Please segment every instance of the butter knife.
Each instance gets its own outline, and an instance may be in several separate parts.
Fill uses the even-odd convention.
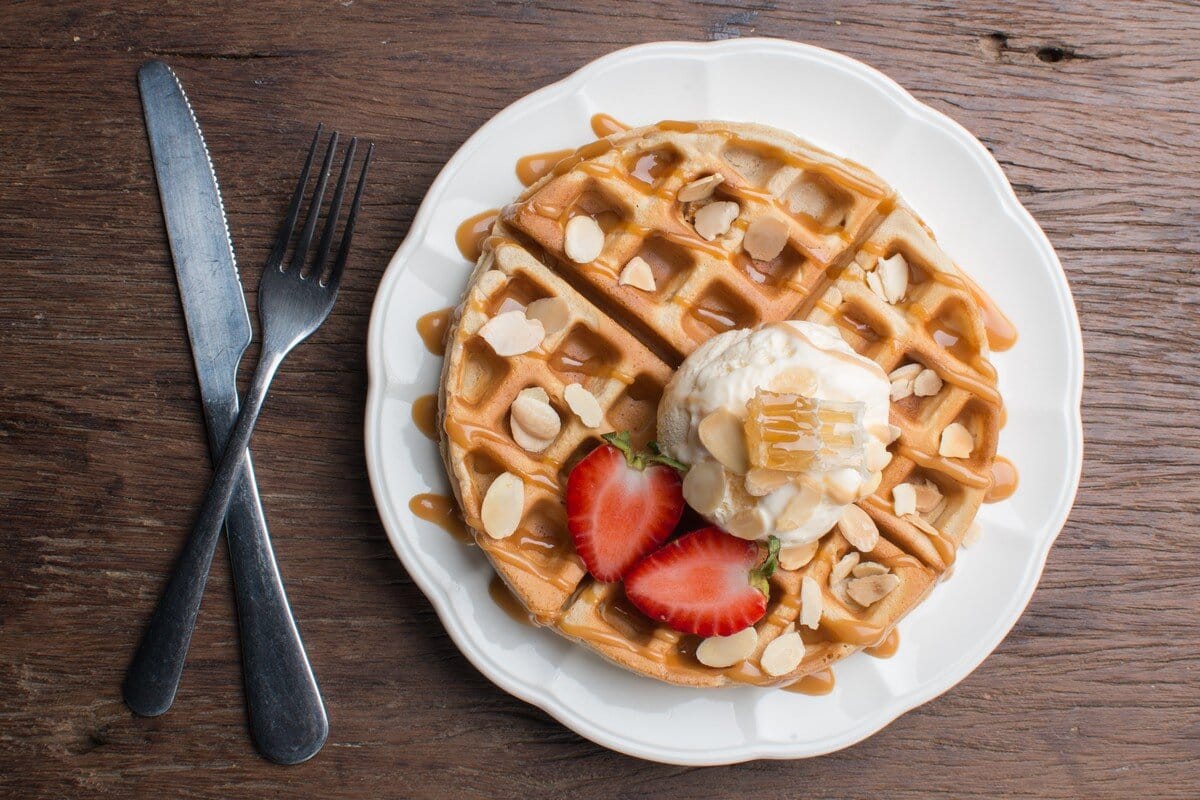
[[[217,182],[202,134],[178,79],[166,64],[152,60],[141,67],[138,78],[149,142],[203,405],[212,457],[218,459],[238,413],[237,366],[252,334]],[[328,734],[328,721],[321,697],[288,603],[268,535],[248,452],[225,524],[237,600],[244,678],[250,727],[258,750],[270,760],[286,764],[303,762],[319,751]],[[169,709],[177,690],[191,634],[172,624],[180,614],[160,604],[148,627],[124,684],[125,702],[138,714],[155,717]],[[204,586],[211,564],[215,541],[184,548],[170,580]]]

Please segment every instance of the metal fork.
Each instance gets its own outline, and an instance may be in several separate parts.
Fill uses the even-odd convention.
[[[190,536],[200,544],[186,551],[205,555],[210,561],[236,485],[240,466],[273,377],[287,354],[321,325],[332,310],[348,255],[374,146],[369,144],[335,259],[325,276],[339,215],[357,145],[357,138],[351,138],[312,266],[304,268],[314,236],[339,137],[336,132],[331,136],[310,202],[306,220],[289,264],[283,264],[298,218],[321,133],[319,126],[260,282],[258,307],[263,343],[257,368]],[[164,709],[175,695],[194,628],[208,572],[200,570],[198,579],[168,582],[126,676],[126,692],[166,698]],[[252,716],[288,702],[288,697],[250,696],[275,684],[268,681],[247,683],[248,703]],[[254,613],[253,602],[239,609],[239,613]],[[325,716],[319,704],[316,713]]]

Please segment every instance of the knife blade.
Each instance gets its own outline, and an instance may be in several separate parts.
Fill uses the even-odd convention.
[[[148,136],[207,427],[210,451],[218,459],[238,414],[237,366],[252,334],[216,176],[197,121],[179,81],[167,64],[152,60],[139,69],[139,84]],[[248,453],[226,523],[239,615],[244,679],[251,730],[260,753],[278,763],[298,763],[317,753],[327,737],[328,722],[318,688],[288,604],[270,541]],[[191,633],[169,625],[175,612],[165,600],[177,595],[189,595],[198,604],[216,543],[188,541],[132,665],[125,692],[127,703],[139,714],[154,716],[169,709],[177,689]],[[196,591],[171,592],[175,582],[194,587]]]

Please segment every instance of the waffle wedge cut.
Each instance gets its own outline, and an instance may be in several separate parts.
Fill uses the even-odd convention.
[[[441,450],[467,524],[496,570],[535,619],[631,670],[672,683],[703,687],[739,683],[783,686],[882,640],[952,567],[956,551],[988,489],[1003,410],[988,352],[981,308],[964,278],[916,215],[874,173],[777,130],[752,124],[666,122],[613,135],[583,147],[502,210],[452,323],[440,391]],[[657,408],[663,388],[682,359],[709,337],[726,330],[793,318],[834,326],[854,349],[877,362],[893,377],[891,421],[897,433],[879,487],[807,554],[786,553],[771,582],[771,597],[751,655],[730,668],[707,668],[697,658],[698,637],[678,633],[642,615],[626,599],[621,585],[593,582],[574,551],[566,526],[562,493],[569,470],[610,431],[629,430],[638,446],[654,438]],[[490,526],[485,501],[494,482],[507,473],[500,487],[520,504],[520,518]],[[768,656],[773,641],[794,630],[804,642],[804,657],[794,666]],[[912,489],[918,499],[915,509],[896,501]]]

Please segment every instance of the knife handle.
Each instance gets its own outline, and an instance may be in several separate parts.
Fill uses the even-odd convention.
[[[225,521],[237,602],[243,670],[250,727],[258,750],[269,760],[285,765],[303,762],[320,750],[328,734],[328,718],[282,583],[268,533],[248,453]]]

